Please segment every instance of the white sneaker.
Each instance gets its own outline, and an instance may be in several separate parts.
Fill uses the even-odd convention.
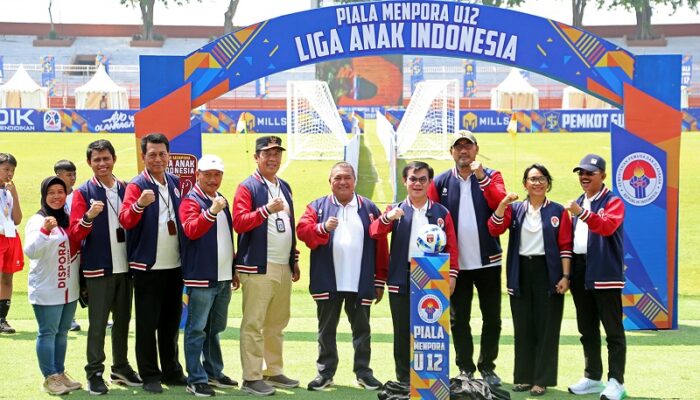
[[[603,389],[603,385],[602,381],[598,380],[593,380],[583,377],[575,384],[568,387],[569,392],[573,394],[580,395],[596,393],[600,393]]]
[[[615,378],[610,378],[605,388],[601,394],[600,397],[601,400],[620,400],[626,397],[626,392],[623,384],[619,383]]]

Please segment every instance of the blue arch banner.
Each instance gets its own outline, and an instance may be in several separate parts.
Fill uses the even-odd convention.
[[[625,50],[589,33],[555,21],[514,11],[479,5],[441,1],[384,1],[322,8],[283,16],[256,24],[226,35],[185,56],[183,69],[178,67],[182,82],[192,84],[191,96],[194,107],[255,79],[299,66],[337,59],[384,54],[426,55],[479,60],[520,67],[553,78],[586,91],[617,105],[621,105],[623,82],[632,83],[634,74],[634,56]]]
[[[680,84],[681,56],[637,56],[594,35],[559,22],[511,10],[458,2],[406,0],[351,4],[315,9],[260,22],[223,36],[185,56],[141,56],[141,110],[134,119],[137,138],[156,130],[170,137],[172,151],[197,155],[201,152],[201,120],[190,119],[190,110],[242,85],[268,75],[301,66],[338,59],[394,54],[435,56],[484,61],[516,67],[540,74],[581,89],[623,109],[625,130],[666,153],[654,158],[664,163],[666,208],[656,218],[664,223],[657,225],[652,236],[641,238],[626,230],[625,240],[630,250],[625,260],[647,271],[635,271],[625,294],[626,311],[637,313],[625,322],[628,329],[677,329],[678,178],[681,124],[694,125],[694,118],[685,119],[680,111]],[[509,111],[518,119],[519,131],[555,130],[558,115]],[[648,262],[644,246],[661,241],[666,242],[665,265]],[[612,140],[613,164],[641,151],[639,145],[624,146]],[[575,115],[575,124],[595,122],[596,115]],[[646,210],[628,213],[627,219],[644,219]],[[482,122],[476,114],[464,116],[470,125]],[[611,124],[620,122],[617,116],[607,121]],[[562,114],[562,124],[571,116]]]

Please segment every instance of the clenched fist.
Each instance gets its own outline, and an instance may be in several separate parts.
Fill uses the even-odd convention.
[[[474,161],[470,163],[470,168],[471,172],[475,175],[478,180],[482,180],[485,176],[485,171],[484,173],[483,167],[480,161]]]
[[[224,197],[220,196],[217,196],[213,201],[211,208],[210,206],[210,211],[212,214],[216,214],[222,210],[227,207],[227,203]]]
[[[50,232],[53,228],[57,227],[57,220],[53,217],[44,217],[43,229]]]
[[[142,208],[144,208],[155,202],[155,195],[152,189],[146,189],[144,190],[143,190],[138,200],[137,201],[137,205]]]
[[[104,203],[101,201],[93,201],[90,207],[86,213],[86,215],[89,220],[93,220],[95,218],[103,211],[104,207]]]
[[[511,204],[517,200],[518,200],[519,197],[517,193],[511,192],[506,195],[501,202],[502,204],[507,205]]]
[[[277,197],[268,202],[266,206],[268,211],[271,213],[276,213],[282,211],[284,208],[284,202],[282,198],[281,197]]]
[[[580,206],[576,201],[572,200],[570,201],[569,201],[565,204],[565,208],[571,213],[576,216],[580,215],[583,210]]]
[[[328,232],[334,231],[337,228],[338,224],[338,218],[336,217],[330,217],[324,224],[324,229]]]
[[[397,207],[389,211],[386,215],[387,219],[391,221],[397,220],[401,218],[404,214],[403,210],[401,208]]]

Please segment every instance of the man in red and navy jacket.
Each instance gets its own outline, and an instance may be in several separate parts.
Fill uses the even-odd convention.
[[[270,395],[275,393],[274,387],[293,388],[299,385],[298,380],[290,379],[283,374],[283,331],[289,322],[290,312],[291,284],[299,279],[298,254],[296,247],[294,212],[291,189],[288,183],[277,177],[284,149],[280,138],[275,136],[261,136],[256,141],[255,159],[258,169],[238,186],[233,203],[233,226],[238,235],[238,252],[235,259],[236,269],[240,276],[243,297],[240,347],[244,381],[241,390],[257,395]],[[262,371],[264,359],[267,369]]]
[[[89,144],[87,150],[87,162],[94,172],[94,176],[75,191],[72,199],[70,235],[74,240],[81,242],[81,272],[86,282],[89,301],[88,306],[89,325],[87,343],[87,364],[85,368],[90,393],[99,395],[109,392],[103,377],[105,356],[104,350],[105,334],[110,312],[114,322],[111,331],[112,353],[111,381],[118,382],[131,386],[140,386],[143,382],[130,365],[128,359],[128,341],[133,295],[133,284],[128,265],[125,232],[119,223],[119,213],[125,193],[125,184],[113,176],[113,168],[117,158],[114,147],[108,140],[98,140]]]
[[[153,133],[141,138],[142,159],[146,168],[128,184],[119,217],[120,222],[126,231],[128,260],[134,277],[134,302],[136,318],[136,353],[139,372],[144,382],[144,390],[154,393],[162,393],[161,383],[184,386],[187,382],[178,359],[178,337],[182,306],[181,298],[183,286],[180,255],[181,232],[178,212],[180,203],[179,178],[166,172],[169,161],[169,141],[163,134]],[[158,358],[162,369],[159,369]]]
[[[495,374],[495,361],[497,357],[501,330],[501,290],[502,250],[498,238],[490,235],[488,229],[488,220],[506,194],[503,178],[500,172],[485,167],[475,158],[480,150],[475,137],[469,130],[461,130],[455,135],[450,151],[456,166],[437,176],[428,191],[429,198],[448,208],[454,220],[459,249],[459,271],[456,288],[451,299],[451,323],[452,337],[456,353],[456,363],[459,368],[461,379],[471,379],[478,368],[484,380],[495,386],[501,385],[501,379]],[[472,300],[476,286],[483,321],[481,334],[480,351],[477,365],[473,361],[474,345],[470,324]]]
[[[619,399],[625,395],[624,376],[626,360],[626,340],[624,331],[621,295],[625,284],[623,236],[624,205],[621,199],[613,194],[604,184],[606,176],[606,161],[597,154],[587,154],[573,171],[578,173],[579,182],[585,193],[576,200],[568,202],[566,207],[573,216],[574,246],[574,258],[571,290],[576,308],[577,322],[585,357],[584,377],[577,383],[569,387],[569,391],[575,394],[599,393],[603,389],[600,324],[605,328],[608,353],[608,380],[600,398]]]
[[[232,288],[237,290],[239,282],[233,268],[234,254],[232,220],[225,198],[218,192],[224,176],[224,167],[222,159],[214,155],[205,155],[198,161],[197,174],[197,183],[182,201],[179,211],[184,235],[182,251],[183,280],[189,297],[187,318],[185,326],[185,356],[188,375],[188,384],[187,391],[197,396],[215,396],[212,386],[227,388],[237,386],[237,382],[223,374],[224,365],[220,343],[219,335],[226,328]]]
[[[429,224],[437,225],[445,231],[447,240],[444,252],[450,253],[450,295],[454,291],[458,269],[458,249],[451,215],[447,208],[429,199],[426,193],[434,175],[433,169],[426,162],[414,161],[404,167],[402,174],[408,195],[405,201],[388,206],[387,211],[370,225],[370,236],[375,239],[382,239],[392,232],[390,249],[388,277],[387,282],[393,326],[395,367],[397,380],[404,384],[410,384],[410,307],[409,278],[411,257],[424,255],[417,247],[416,240],[421,228]]]
[[[310,292],[317,305],[319,354],[317,361],[318,376],[308,384],[308,390],[321,390],[331,385],[338,366],[338,356],[336,342],[336,334],[340,313],[344,302],[346,314],[351,325],[353,346],[355,351],[353,371],[359,385],[371,390],[379,389],[383,384],[374,377],[370,364],[371,349],[370,306],[376,298],[377,303],[382,299],[386,279],[388,256],[386,238],[375,240],[369,236],[369,225],[381,214],[373,202],[355,193],[355,172],[353,166],[346,162],[339,162],[332,167],[329,179],[332,194],[320,198],[309,204],[297,227],[297,236],[311,249],[310,262]]]

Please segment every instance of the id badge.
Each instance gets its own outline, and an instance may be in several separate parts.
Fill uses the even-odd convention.
[[[116,227],[116,238],[118,243],[122,243],[125,242],[125,231],[122,227],[118,227],[117,229]]]
[[[170,219],[167,223],[167,226],[169,235],[173,236],[177,234],[177,229],[175,223],[175,221],[171,220]]]
[[[286,231],[285,225],[283,219],[279,218],[278,217],[275,221],[277,230],[278,232],[283,233]]]

